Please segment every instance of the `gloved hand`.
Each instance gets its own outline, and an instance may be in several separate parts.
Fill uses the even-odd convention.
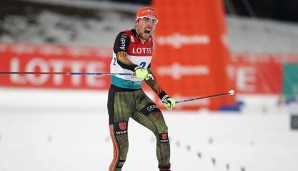
[[[145,80],[149,80],[150,79],[154,80],[154,78],[152,74],[147,74],[147,77],[146,75]]]
[[[136,67],[135,69],[135,73],[137,78],[145,79],[147,77],[148,73],[147,69],[145,69],[141,67]]]
[[[170,111],[174,108],[176,103],[175,100],[167,95],[166,95],[162,98],[162,102],[165,107]]]

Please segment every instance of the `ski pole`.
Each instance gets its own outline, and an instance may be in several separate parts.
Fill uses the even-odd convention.
[[[196,100],[208,98],[212,98],[222,96],[230,95],[234,95],[234,90],[231,90],[227,93],[216,94],[212,95],[206,96],[194,98],[182,100],[180,101],[176,101],[176,104],[187,102]]]
[[[0,72],[0,74],[10,74],[8,75],[15,74],[37,74],[54,75],[97,75],[104,76],[115,75],[119,75],[134,76],[134,73],[116,73],[100,72]]]

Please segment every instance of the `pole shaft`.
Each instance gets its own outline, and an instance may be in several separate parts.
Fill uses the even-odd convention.
[[[104,73],[96,72],[0,72],[0,74],[4,75],[7,74],[7,75],[14,74],[36,74],[53,75],[103,75],[101,76],[110,75],[121,75],[134,76],[134,74],[132,73],[106,73],[102,72]]]
[[[220,93],[222,94],[217,94],[206,96],[194,98],[182,100],[180,101],[176,101],[176,104],[187,102],[201,99],[212,98],[221,96],[230,95],[232,94],[228,93]]]

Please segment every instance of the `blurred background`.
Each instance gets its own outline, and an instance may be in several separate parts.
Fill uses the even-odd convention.
[[[152,6],[157,9],[159,22],[154,37],[155,45],[152,66],[159,82],[168,94],[178,100],[224,93],[234,90],[235,95],[215,98],[210,98],[178,104],[173,112],[167,112],[148,86],[144,85],[145,92],[162,108],[170,130],[172,146],[172,170],[201,170],[278,171],[282,170],[296,171],[298,167],[296,160],[298,156],[298,99],[298,1],[291,0],[164,0],[5,0],[0,0],[0,72],[109,72],[113,46],[116,36],[120,31],[134,28],[135,13],[142,6]],[[49,170],[107,170],[113,155],[112,146],[109,138],[108,119],[106,104],[110,78],[106,76],[67,75],[63,74],[52,75],[32,74],[2,74],[0,76],[0,171],[9,171],[28,170],[32,171]],[[144,166],[144,170],[157,170],[154,138],[152,134],[132,120],[130,124],[130,152],[123,170],[136,170],[140,164]]]

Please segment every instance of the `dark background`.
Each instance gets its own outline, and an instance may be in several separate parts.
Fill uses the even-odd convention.
[[[238,16],[242,16],[253,17],[270,19],[283,21],[294,22],[298,22],[298,0],[224,0],[226,13],[229,14]],[[149,0],[111,0],[113,1],[122,2],[135,3],[144,4],[148,5],[152,2]]]
[[[281,21],[294,22],[298,23],[298,0],[224,0],[225,8],[226,13],[232,15],[237,16],[241,16],[261,18],[277,20]],[[150,0],[91,0],[94,1],[112,1],[117,2],[137,4],[146,5],[150,5],[152,1]],[[5,9],[4,4],[8,2],[12,3],[19,0],[0,0],[0,9]]]
[[[234,6],[236,13],[235,15],[246,16],[252,16],[245,2],[245,1],[248,2],[251,7],[252,10],[255,15],[255,17],[272,19],[284,21],[298,22],[298,0],[225,0],[226,11],[229,15],[234,13],[227,7],[229,2]]]

